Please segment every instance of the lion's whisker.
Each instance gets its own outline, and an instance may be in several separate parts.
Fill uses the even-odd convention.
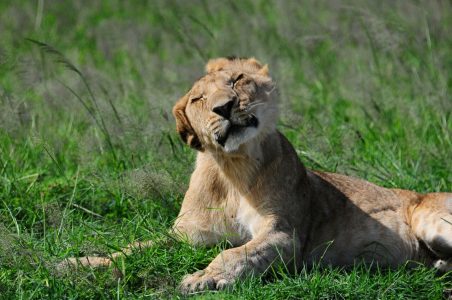
[[[264,102],[256,102],[252,103],[244,110],[249,111],[251,109],[252,109],[261,105],[263,105],[266,103]]]

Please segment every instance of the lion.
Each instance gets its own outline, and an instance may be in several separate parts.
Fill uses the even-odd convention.
[[[206,73],[173,107],[177,131],[184,142],[197,151],[196,164],[178,216],[172,230],[174,235],[195,245],[210,246],[226,240],[233,246],[223,251],[204,269],[184,277],[180,285],[182,293],[225,288],[248,274],[260,275],[273,266],[283,264],[290,269],[316,264],[345,267],[361,262],[382,267],[395,267],[414,261],[431,265],[442,271],[452,270],[452,193],[437,193],[421,194],[413,191],[384,188],[363,180],[344,175],[310,170],[303,165],[292,145],[276,127],[278,113],[277,92],[267,66],[253,58],[216,58],[206,64]],[[117,252],[109,258],[89,257],[65,260],[65,265],[107,266],[123,252]],[[137,243],[126,248],[126,254],[138,247],[145,247],[153,245]]]

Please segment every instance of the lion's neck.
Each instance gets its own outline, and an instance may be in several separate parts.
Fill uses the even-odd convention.
[[[240,152],[233,155],[208,151],[198,154],[198,161],[207,161],[216,165],[219,171],[227,181],[239,191],[242,195],[246,195],[259,183],[260,175],[266,167],[269,164],[278,157],[277,153],[279,153],[279,143],[278,134],[276,131],[273,133],[268,135],[264,141],[251,144],[253,145],[244,145]]]

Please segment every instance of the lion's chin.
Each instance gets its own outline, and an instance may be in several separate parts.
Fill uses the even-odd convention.
[[[240,146],[253,138],[257,133],[259,125],[259,119],[252,114],[251,117],[243,124],[235,124],[229,123],[227,129],[224,134],[220,135],[215,135],[214,138],[216,144],[221,147],[222,151],[226,153],[236,152],[240,147]]]
[[[241,146],[252,140],[258,135],[259,131],[258,127],[253,127],[249,126],[251,127],[245,127],[240,129],[239,131],[231,132],[228,137],[224,144],[223,149],[224,153],[233,153],[239,151]]]

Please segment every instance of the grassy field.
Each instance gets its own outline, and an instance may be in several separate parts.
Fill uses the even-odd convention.
[[[0,297],[28,299],[91,298],[178,298],[177,285],[183,275],[204,267],[225,245],[210,249],[196,249],[184,243],[171,241],[165,235],[176,216],[193,167],[195,153],[182,144],[175,132],[171,107],[203,72],[204,64],[209,58],[228,55],[253,56],[268,64],[279,88],[281,113],[278,127],[294,145],[302,161],[310,168],[339,172],[363,178],[383,186],[405,188],[424,192],[452,191],[452,8],[451,1],[153,1],[38,1],[0,1]],[[246,299],[299,298],[310,299],[441,299],[445,290],[452,288],[451,277],[439,276],[425,267],[372,272],[365,266],[358,266],[352,270],[328,269],[301,270],[298,275],[275,269],[263,278],[249,278],[228,291],[200,294],[203,298]],[[119,261],[118,266],[126,276],[116,281],[108,271],[83,270],[59,277],[54,266],[65,257],[88,255],[106,255],[135,240],[155,240],[156,246]]]

